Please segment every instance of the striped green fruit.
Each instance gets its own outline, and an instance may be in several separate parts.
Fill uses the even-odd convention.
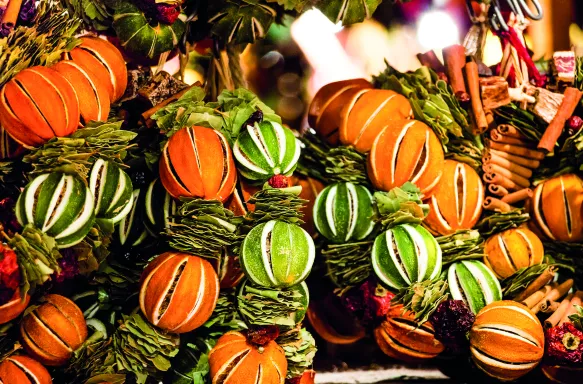
[[[44,174],[37,177],[30,182],[19,196],[16,207],[16,216],[19,223],[23,226],[30,223],[43,232],[55,239],[58,247],[63,248],[70,247],[82,241],[91,229],[95,221],[94,208],[94,199],[92,193],[82,180],[74,176],[54,172],[50,174]]]
[[[144,202],[145,216],[145,220],[144,221],[149,234],[156,237],[168,227],[171,217],[175,215],[177,210],[177,205],[176,201],[167,191],[164,187],[160,179],[156,179],[150,183],[146,191]]]
[[[293,299],[282,299],[276,296],[279,292],[272,290],[265,292],[265,288],[257,286],[248,280],[244,280],[238,289],[237,300],[239,311],[246,323],[253,325],[280,325],[288,327],[292,327],[302,322],[305,317],[309,304],[309,292],[307,284],[303,282],[286,289],[286,291],[291,291],[295,293]],[[288,304],[285,318],[277,318],[281,313],[264,308],[269,306],[273,302],[280,303],[284,302]],[[259,319],[249,316],[249,314],[253,315],[260,312],[263,316]],[[257,299],[248,299],[252,294],[256,295]],[[252,310],[248,312],[247,306],[253,306]]]
[[[181,14],[177,20],[171,25],[157,22],[149,22],[143,12],[136,6],[130,2],[123,2],[117,5],[113,18],[113,28],[122,46],[132,52],[137,53],[152,58],[164,52],[172,50],[179,42],[186,29],[184,21],[185,15]]]
[[[241,265],[247,277],[256,284],[270,288],[282,288],[294,286],[305,280],[311,270],[315,257],[315,247],[312,239],[308,233],[299,226],[274,220],[256,226],[249,232],[242,243],[240,259]]]
[[[436,278],[441,273],[442,259],[441,249],[433,236],[422,226],[416,225],[403,224],[394,227],[377,236],[374,242],[372,252],[372,265],[377,276],[383,283],[392,288],[397,289],[405,288],[414,283]]]
[[[491,303],[497,301],[502,300],[502,295],[500,283],[492,271],[483,263],[477,260],[466,260],[454,263],[449,267],[447,279],[451,296],[455,300],[462,300],[469,306],[473,313],[477,314],[482,308]]]
[[[239,171],[246,179],[253,180],[265,181],[275,175],[282,174],[287,176],[291,175],[296,167],[300,154],[300,147],[292,131],[275,122],[265,121],[252,126],[248,124],[238,137],[233,149],[233,153],[237,161]]]
[[[365,187],[348,182],[344,182],[331,185],[322,190],[316,199],[313,210],[314,223],[318,232],[330,241],[334,243],[343,243],[355,240],[362,240],[372,232],[374,225],[371,219],[373,212],[372,194]]]
[[[98,159],[92,167],[89,177],[89,187],[94,197],[95,205],[95,214],[97,218],[109,219],[115,224],[122,220],[131,210],[133,199],[133,189],[130,177],[117,165],[113,163]]]
[[[149,236],[144,223],[144,199],[145,193],[138,189],[137,189],[132,192],[133,198],[132,206],[128,215],[124,219],[119,222],[117,231],[119,243],[123,246],[138,246]]]

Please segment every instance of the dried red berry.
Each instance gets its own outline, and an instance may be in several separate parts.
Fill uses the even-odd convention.
[[[288,177],[283,175],[274,175],[268,180],[268,184],[273,188],[285,188],[289,187],[290,181]]]
[[[583,126],[583,119],[578,116],[571,116],[567,121],[565,127],[566,132],[569,137],[574,135],[575,134],[580,131]]]
[[[461,353],[469,345],[466,336],[475,321],[475,316],[467,305],[461,300],[446,300],[439,304],[435,312],[431,315],[430,320],[435,330],[435,335],[436,339],[442,342],[451,351],[455,353]]]
[[[172,24],[176,21],[180,14],[180,10],[177,5],[167,4],[156,4],[156,19],[161,22],[168,24]]]
[[[60,273],[56,274],[55,279],[59,283],[72,278],[79,274],[79,265],[76,254],[71,248],[67,248],[60,251],[62,258],[58,261],[61,269]]]
[[[545,336],[545,341],[546,345],[545,352],[545,358],[550,364],[561,365],[565,365],[583,362],[583,332],[579,331],[572,323],[567,322],[560,326],[557,326],[547,330]]]
[[[277,339],[279,335],[279,328],[273,324],[268,326],[262,326],[251,329],[247,331],[247,339],[250,343],[262,346],[265,345],[271,341]]]
[[[17,257],[14,251],[7,246],[0,244],[0,305],[1,305],[8,301],[12,296],[14,292],[19,286],[21,280],[21,276],[17,261]]]
[[[388,312],[391,306],[391,301],[395,295],[388,291],[377,283],[376,279],[369,279],[359,287],[351,290],[343,298],[343,302],[346,308],[352,312],[365,325],[374,323],[378,320],[383,319]]]

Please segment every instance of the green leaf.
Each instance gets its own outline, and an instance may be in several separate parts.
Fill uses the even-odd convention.
[[[234,0],[217,0],[212,2],[209,8],[209,13],[211,16],[208,21],[211,26],[211,33],[226,44],[232,43],[236,44],[253,43],[257,40],[263,38],[266,34],[269,28],[275,19],[276,11],[269,6],[256,1]]]
[[[209,334],[219,337],[224,333],[231,330],[240,330],[248,328],[245,323],[241,318],[236,307],[236,298],[235,289],[223,290],[220,291],[218,300],[212,315],[206,323],[201,327],[206,329]]]
[[[71,15],[63,6],[61,1],[39,1],[37,9],[37,14],[31,26],[18,26],[8,37],[0,39],[0,67],[2,71],[0,75],[0,87],[8,81],[19,72],[27,68],[38,65],[49,66],[60,60],[63,53],[71,50],[81,42],[75,36],[81,24],[81,20]]]
[[[539,117],[527,110],[521,108],[513,102],[495,109],[493,109],[498,118],[497,121],[500,124],[509,124],[513,126],[528,138],[534,141],[539,141],[548,124],[547,124]]]
[[[334,23],[342,22],[342,25],[349,25],[361,22],[371,17],[382,1],[383,0],[330,0],[317,2],[315,6]]]
[[[462,138],[451,139],[447,145],[447,152],[445,155],[446,159],[450,159],[468,164],[471,167],[479,174],[483,173],[482,166],[482,160],[484,147],[480,140],[481,140],[480,136],[476,136],[473,140]]]
[[[170,222],[164,233],[168,239],[168,244],[175,249],[181,251],[204,257],[218,258],[224,248],[237,249],[244,236],[238,233],[238,227],[244,218],[235,216],[233,212],[224,207],[220,201],[199,199],[182,199],[183,203],[176,214]]]
[[[266,0],[268,4],[269,3],[276,3],[283,7],[285,10],[289,11],[294,10],[298,12],[302,11],[306,5],[308,5],[310,1],[308,0]]]
[[[569,320],[572,322],[575,327],[581,331],[583,331],[583,307],[582,307],[578,305],[574,305],[574,307],[577,311],[577,312],[569,316]]]
[[[43,145],[34,149],[23,158],[23,162],[31,164],[33,168],[30,177],[45,173],[60,172],[76,175],[86,180],[91,167],[96,160],[100,159],[113,162],[125,168],[123,161],[128,149],[133,146],[129,143],[136,137],[136,133],[120,129],[123,121],[111,120],[106,122],[90,122],[83,128],[79,129],[69,137],[55,137]]]
[[[330,147],[317,136],[308,132],[299,139],[304,145],[297,170],[301,174],[321,180],[328,185],[337,182],[351,182],[367,186],[369,186],[370,182],[367,175],[366,166],[366,156],[359,153],[353,148],[344,146]]]
[[[373,76],[373,82],[376,88],[392,90],[403,95],[409,99],[415,119],[422,121],[432,128],[444,146],[444,150],[447,154],[447,145],[450,139],[469,135],[469,126],[467,113],[460,105],[448,84],[438,78],[437,74],[429,68],[423,66],[414,72],[403,73],[398,71],[387,63],[387,69],[377,76]]]
[[[286,358],[288,362],[288,369],[286,378],[290,379],[301,376],[306,370],[311,368],[313,364],[313,360],[317,351],[317,348],[313,337],[305,328],[301,328],[299,326],[280,334],[276,341],[277,344],[284,350]]]
[[[137,375],[138,379],[138,383],[144,383],[148,376],[159,377],[161,371],[166,371],[171,367],[170,358],[175,357],[179,350],[180,340],[178,335],[168,333],[153,326],[139,313],[128,316],[123,315],[123,320],[113,336],[113,351],[118,372],[129,371]]]
[[[15,234],[13,238],[8,242],[11,248],[15,251],[21,275],[20,292],[23,299],[27,293],[33,294],[36,288],[45,282],[55,273],[59,273],[61,269],[58,264],[58,259],[62,258],[56,246],[55,240],[29,224],[22,230],[21,234]]]
[[[429,208],[428,204],[424,204],[421,199],[422,195],[419,189],[412,182],[407,182],[400,187],[394,188],[388,192],[375,192],[373,196],[374,200],[375,213],[372,220],[380,224],[386,230],[400,224],[420,224],[429,212]]]
[[[442,251],[442,262],[444,266],[462,260],[483,259],[485,255],[484,252],[484,241],[478,230],[460,230],[452,234],[445,236],[435,237]]]
[[[233,146],[244,124],[254,112],[258,109],[262,111],[264,120],[282,123],[281,118],[269,107],[260,100],[255,94],[248,90],[243,88],[238,88],[233,91],[223,90],[218,97],[218,103],[222,112],[223,120],[223,124],[220,130],[227,138]]]
[[[502,293],[504,298],[510,299],[516,296],[521,292],[533,281],[546,270],[555,266],[544,263],[533,266],[522,268],[517,271],[512,275],[501,281]]]
[[[285,289],[271,289],[253,285],[248,281],[239,293],[238,298],[238,310],[244,317],[248,323],[254,326],[263,325],[276,325],[284,328],[290,328],[296,326],[295,316],[296,312],[308,310],[301,303],[303,295],[293,287]]]
[[[511,228],[516,228],[530,219],[529,214],[520,209],[516,209],[509,212],[499,213],[498,212],[486,215],[479,221],[475,227],[479,231],[482,236],[487,237],[496,233],[498,233]]]
[[[327,274],[338,288],[337,293],[340,295],[363,282],[369,277],[372,272],[371,256],[373,241],[366,241],[364,242],[342,244],[329,244],[321,252],[327,268]]]
[[[287,223],[300,225],[305,222],[302,220],[303,214],[301,210],[309,201],[300,198],[299,194],[302,190],[294,187],[282,189],[272,188],[266,183],[263,188],[252,196],[247,203],[255,205],[255,209],[247,213],[245,220],[246,230],[253,226],[272,220],[277,220],[287,222]]]
[[[442,301],[446,300],[448,296],[447,290],[448,286],[447,281],[436,279],[415,283],[407,288],[401,289],[392,300],[392,303],[399,304],[403,304],[405,310],[408,310],[413,312],[417,321],[421,324],[427,321],[431,315]]]

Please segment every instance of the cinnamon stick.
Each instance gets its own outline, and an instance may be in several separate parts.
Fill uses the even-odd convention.
[[[483,206],[484,209],[503,213],[512,211],[513,208],[511,206],[499,199],[489,196],[484,199]]]
[[[494,113],[490,110],[485,110],[486,119],[488,123],[488,128],[490,129],[494,129],[495,127],[495,120]]]
[[[528,308],[532,308],[533,307],[541,301],[548,293],[551,289],[550,285],[545,285],[538,290],[534,292],[523,300],[515,300],[528,307]]]
[[[488,129],[488,124],[481,99],[478,66],[476,62],[467,62],[465,65],[463,70],[465,81],[470,97],[472,113],[474,118],[473,121],[475,125],[474,134],[480,134],[484,132]]]
[[[528,179],[516,174],[509,169],[504,168],[496,164],[491,163],[483,164],[483,168],[484,172],[489,173],[495,174],[496,173],[501,174],[521,188],[527,188],[530,186],[530,182]]]
[[[547,152],[552,152],[558,139],[562,132],[566,122],[573,114],[583,94],[578,89],[571,87],[567,87],[564,93],[564,98],[553,119],[546,129],[538,145],[538,148]]]
[[[541,311],[542,312],[546,314],[554,313],[558,308],[560,304],[559,302],[555,301],[549,303],[549,306],[542,308]]]
[[[488,187],[488,191],[492,194],[496,196],[502,197],[508,194],[509,194],[508,190],[505,188],[499,185],[493,184],[489,184]]]
[[[432,69],[438,73],[445,73],[446,71],[444,66],[433,50],[423,53],[417,54],[417,57],[421,64],[428,67]]]
[[[569,307],[571,299],[573,295],[569,294],[566,298],[562,300],[559,306],[555,312],[551,316],[545,320],[544,325],[544,329],[549,329],[555,327],[562,319],[564,314]]]
[[[198,82],[186,88],[175,94],[151,108],[142,113],[141,117],[148,127],[151,128],[153,124],[150,118],[154,114],[158,111],[172,102],[177,100],[189,90],[193,87],[202,85]]]
[[[443,49],[443,55],[447,77],[455,95],[461,94],[462,93],[467,94],[462,71],[465,65],[466,60],[465,49],[462,45],[453,45]]]
[[[504,144],[500,143],[490,140],[486,140],[487,145],[491,148],[500,151],[511,153],[514,155],[528,158],[536,160],[540,160],[544,159],[545,155],[544,153],[537,150],[527,148],[519,146],[508,144]]]
[[[533,193],[532,189],[528,188],[526,188],[509,194],[505,196],[501,199],[502,201],[507,203],[508,204],[514,204],[518,202],[523,201],[532,197]]]
[[[556,272],[556,267],[549,267],[534,280],[526,287],[524,291],[514,298],[514,300],[519,302],[525,299],[531,295],[551,282],[555,276]]]
[[[496,164],[501,167],[509,170],[516,174],[528,179],[532,176],[532,170],[528,168],[521,165],[515,163],[496,154],[491,151],[487,151],[483,157],[483,164],[488,163]]]
[[[503,135],[510,137],[513,137],[522,139],[526,139],[526,135],[525,137],[517,128],[508,124],[501,124],[497,126],[497,128],[498,132]]]
[[[570,322],[569,316],[574,314],[578,312],[574,305],[581,306],[581,305],[583,298],[583,291],[576,291],[572,297],[570,302],[558,325],[561,325],[566,322]]]
[[[535,305],[532,309],[535,314],[542,309],[541,306],[548,306],[547,302],[555,301],[559,299],[565,295],[572,288],[573,284],[573,279],[569,279],[549,291],[543,300],[539,304]]]
[[[493,159],[496,156],[500,158],[505,159],[515,164],[531,169],[536,169],[540,165],[540,161],[524,157],[519,156],[505,152],[489,148],[487,152],[491,154]]]
[[[483,176],[483,180],[487,183],[496,184],[500,185],[508,190],[516,191],[523,188],[519,186],[514,182],[503,175],[499,173],[485,173]]]
[[[495,129],[490,131],[490,138],[494,141],[505,144],[510,144],[529,148],[533,148],[537,146],[534,142],[526,140],[519,138],[503,135],[499,131]]]
[[[3,25],[4,24],[8,24],[14,26],[15,26],[18,19],[23,0],[10,0],[7,6],[1,21]]]

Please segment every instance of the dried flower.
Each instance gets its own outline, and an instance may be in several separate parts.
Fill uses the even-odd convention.
[[[157,3],[156,0],[139,0],[134,3],[150,18],[153,18],[157,21],[167,24],[171,24],[175,22],[178,17],[180,13],[180,5],[178,1],[170,3]]]
[[[21,23],[25,23],[27,24],[31,22],[34,18],[36,14],[35,0],[23,0],[23,2],[21,6],[19,14],[18,19]]]
[[[545,338],[546,347],[545,350],[545,357],[549,362],[551,364],[564,365],[583,362],[583,332],[579,331],[572,323],[567,322],[562,325],[551,328],[546,331]]]
[[[73,249],[69,248],[60,251],[62,258],[58,261],[61,271],[55,274],[55,280],[60,283],[67,279],[70,279],[74,277],[79,274],[79,265],[76,254]]]
[[[394,294],[385,289],[373,278],[366,281],[357,288],[351,289],[343,298],[343,302],[346,308],[352,312],[357,318],[361,320],[364,325],[373,324],[378,320],[382,319],[389,311]]]
[[[274,175],[268,180],[268,184],[273,188],[287,188],[289,185],[289,179],[287,176],[283,175]]]
[[[173,24],[176,20],[180,14],[180,10],[177,4],[156,4],[156,19],[163,23],[169,24]]]
[[[446,300],[441,302],[433,314],[431,315],[430,320],[435,330],[435,338],[440,341],[453,352],[458,353],[462,352],[468,344],[467,335],[475,320],[475,316],[467,305],[461,300]]]
[[[274,325],[270,325],[266,326],[262,326],[251,329],[247,332],[247,339],[250,343],[262,346],[279,337],[279,328]]]
[[[21,281],[21,277],[16,254],[12,249],[0,243],[0,305],[6,303],[12,296],[14,292],[19,286]]]

